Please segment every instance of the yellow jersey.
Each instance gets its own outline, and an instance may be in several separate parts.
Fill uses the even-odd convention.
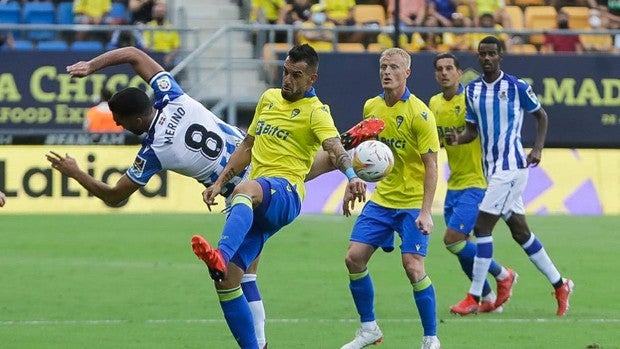
[[[444,144],[445,136],[445,132],[453,128],[460,132],[464,130],[466,124],[465,117],[466,112],[464,87],[461,85],[456,95],[449,100],[444,99],[443,93],[439,93],[431,97],[429,103],[429,107],[435,115],[440,142],[444,145],[448,158],[448,163],[450,170],[450,176],[448,180],[448,190],[460,190],[472,187],[486,189],[486,180],[483,173],[481,148],[479,136],[470,143],[453,146]]]
[[[385,129],[379,134],[378,139],[389,146],[394,156],[394,167],[391,173],[384,179],[378,182],[374,192],[370,199],[377,204],[389,208],[422,208],[425,170],[421,155],[431,152],[438,152],[440,147],[434,115],[424,103],[406,89],[402,98],[393,107],[388,107],[385,102],[383,93],[366,101],[363,111],[364,118],[376,117],[385,121]]]
[[[295,186],[302,202],[305,196],[304,180],[312,165],[315,154],[325,139],[339,137],[339,133],[335,125],[328,106],[323,104],[317,97],[313,88],[306,92],[306,97],[294,102],[290,102],[284,99],[281,94],[281,88],[266,90],[259,99],[252,121],[248,129],[248,134],[255,137],[252,152],[250,179],[261,177],[281,177],[286,179]]]

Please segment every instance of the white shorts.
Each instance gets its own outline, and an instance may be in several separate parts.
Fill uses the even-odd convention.
[[[487,178],[488,185],[483,199],[478,210],[497,216],[501,216],[505,219],[508,219],[512,213],[525,214],[524,204],[523,203],[522,194],[526,186],[529,170],[526,168],[517,170],[501,171],[497,172]]]

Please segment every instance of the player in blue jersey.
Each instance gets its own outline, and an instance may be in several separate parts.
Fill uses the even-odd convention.
[[[507,223],[513,238],[523,249],[531,261],[547,278],[554,287],[554,294],[557,301],[557,316],[564,316],[568,310],[570,297],[574,284],[570,279],[563,278],[546,252],[541,242],[531,231],[526,221],[522,194],[527,181],[529,166],[537,166],[541,160],[547,128],[547,114],[530,85],[517,77],[505,73],[499,68],[503,55],[501,41],[494,36],[487,36],[478,44],[478,60],[483,72],[482,76],[468,84],[465,89],[466,101],[466,126],[462,132],[447,132],[446,141],[449,145],[466,144],[480,136],[483,167],[488,186],[480,207],[473,234],[477,237],[472,283],[466,298],[450,308],[452,312],[462,315],[478,312],[484,282],[493,256],[493,242],[492,231],[500,217]],[[520,136],[525,111],[532,114],[537,122],[536,140],[529,154],[525,153]]]
[[[471,280],[476,247],[475,243],[469,240],[470,233],[473,229],[478,212],[478,207],[484,195],[486,183],[481,164],[481,152],[479,139],[477,138],[470,143],[456,146],[443,144],[446,151],[450,173],[444,207],[444,217],[446,225],[446,231],[444,235],[444,243],[447,249],[457,257],[463,271]],[[435,116],[440,140],[443,143],[446,131],[455,130],[463,130],[465,126],[465,113],[466,109],[464,87],[459,83],[462,73],[458,59],[452,53],[441,53],[434,58],[435,78],[441,88],[441,92],[431,97],[429,107]],[[497,279],[497,296],[491,289],[489,283],[485,279],[479,311],[481,312],[502,311],[502,305],[510,298],[512,287],[518,275],[513,270],[503,267],[493,259],[489,268],[489,273]]]
[[[318,55],[310,45],[300,45],[290,49],[283,65],[282,88],[266,90],[258,100],[254,116],[245,138],[235,151],[220,176],[203,194],[205,203],[210,205],[220,190],[241,171],[251,163],[250,180],[237,185],[233,191],[229,215],[216,248],[212,248],[208,241],[199,235],[193,236],[191,242],[194,253],[208,266],[228,327],[241,348],[259,348],[252,324],[252,316],[242,289],[239,285],[243,274],[250,264],[261,252],[267,240],[298,216],[305,194],[304,181],[311,168],[315,154],[320,147],[329,153],[332,163],[348,177],[349,181],[344,195],[354,200],[365,200],[366,184],[357,177],[351,166],[351,160],[343,147],[328,107],[319,100],[313,86],[318,77]]]
[[[366,101],[363,110],[363,118],[375,117],[384,121],[386,127],[377,138],[389,146],[394,154],[394,168],[389,175],[378,183],[372,196],[363,208],[354,225],[345,259],[345,263],[349,273],[349,286],[361,323],[353,340],[345,345],[341,349],[359,349],[382,341],[383,335],[377,323],[374,308],[374,289],[367,263],[379,247],[388,253],[394,249],[395,231],[401,240],[401,259],[408,279],[412,286],[412,299],[416,304],[423,328],[422,349],[439,349],[440,344],[437,334],[436,303],[434,287],[426,272],[424,262],[433,225],[431,210],[437,182],[437,153],[440,147],[434,115],[423,102],[411,93],[406,85],[411,69],[411,56],[401,48],[389,48],[382,53],[379,60],[379,74],[383,92],[377,96]],[[343,202],[343,212],[350,215],[349,205],[355,198],[349,195]]]

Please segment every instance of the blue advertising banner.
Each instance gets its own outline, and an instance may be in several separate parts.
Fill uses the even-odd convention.
[[[572,148],[620,148],[620,66],[617,55],[566,55],[554,54],[521,56],[506,55],[500,66],[506,73],[517,76],[531,83],[549,116],[549,127],[546,146]],[[364,101],[380,93],[381,87],[379,80],[379,54],[342,53],[338,54],[320,54],[319,78],[316,87],[319,98],[331,108],[339,130],[346,130],[360,120]],[[412,55],[412,71],[408,84],[411,91],[427,103],[431,96],[440,91],[434,77],[433,59],[435,55],[431,53],[417,53]],[[457,54],[464,72],[464,80],[470,81],[479,75],[480,70],[476,54]],[[535,121],[526,115],[523,130],[523,141],[526,146],[533,144],[535,136]]]
[[[114,91],[130,86],[146,88],[147,84],[135,74],[129,65],[110,67],[84,78],[73,78],[66,73],[66,66],[81,60],[90,60],[96,53],[84,53],[48,52],[44,53],[22,52],[1,52],[2,65],[0,71],[0,129],[5,133],[24,131],[39,131],[43,133],[58,130],[81,130],[86,110],[94,104],[94,97],[98,95],[101,88],[105,86]]]

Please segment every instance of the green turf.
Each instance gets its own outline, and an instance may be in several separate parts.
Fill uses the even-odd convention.
[[[192,254],[189,242],[191,235],[199,232],[215,242],[223,223],[223,215],[191,215],[169,214],[132,215],[122,214],[92,215],[0,215],[0,349],[75,348],[104,349],[129,348],[236,348],[225,324],[206,267]],[[434,282],[438,299],[439,333],[444,349],[457,348],[584,348],[594,343],[605,349],[620,348],[620,283],[618,276],[618,262],[620,217],[582,217],[547,216],[530,218],[531,225],[562,273],[576,281],[576,288],[567,317],[559,319],[555,316],[555,301],[548,283],[510,238],[504,226],[497,226],[495,256],[503,263],[516,269],[521,274],[513,298],[506,304],[504,313],[459,317],[449,314],[448,307],[462,298],[470,286],[455,260],[442,246],[443,223],[438,217],[426,268]],[[267,244],[260,269],[259,282],[268,314],[267,330],[270,348],[338,348],[352,337],[358,325],[348,286],[348,280],[343,260],[353,219],[333,216],[304,216],[281,232]],[[376,312],[386,340],[379,348],[418,348],[422,331],[409,286],[405,278],[398,253],[377,253],[370,266],[376,289]]]

